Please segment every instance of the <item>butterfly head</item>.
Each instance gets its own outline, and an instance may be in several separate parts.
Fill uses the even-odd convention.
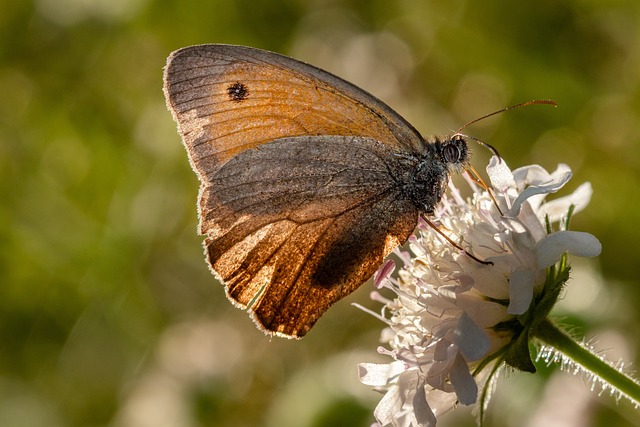
[[[441,160],[446,165],[449,170],[453,169],[457,171],[463,168],[468,164],[470,157],[470,151],[464,135],[460,134],[455,134],[441,142],[439,148]]]

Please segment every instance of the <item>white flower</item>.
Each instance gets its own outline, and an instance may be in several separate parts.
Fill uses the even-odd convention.
[[[496,202],[469,179],[474,193],[471,200],[464,200],[452,184],[432,222],[473,255],[492,264],[482,264],[443,239],[435,229],[421,221],[418,234],[409,240],[410,253],[395,251],[404,264],[395,278],[389,277],[395,266],[388,260],[375,277],[376,286],[392,289],[397,295],[394,300],[387,300],[376,292],[374,298],[384,303],[382,318],[389,326],[382,332],[382,341],[389,344],[390,350],[381,347],[378,351],[396,360],[384,365],[365,363],[359,365],[360,381],[385,392],[374,413],[379,424],[397,426],[435,426],[437,417],[459,403],[469,405],[474,403],[490,372],[489,366],[505,363],[522,370],[535,371],[528,352],[528,328],[538,315],[546,316],[558,296],[560,287],[549,285],[549,267],[558,265],[554,272],[563,271],[565,252],[580,256],[597,256],[601,249],[599,241],[590,234],[566,230],[567,213],[582,210],[589,202],[592,187],[586,182],[569,196],[545,202],[546,196],[559,190],[571,177],[571,170],[561,163],[553,174],[536,165],[510,171],[504,161],[494,156],[487,168]],[[560,231],[551,232],[548,226],[555,222],[560,222]]]

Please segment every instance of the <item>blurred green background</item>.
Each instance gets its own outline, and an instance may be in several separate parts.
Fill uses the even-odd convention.
[[[162,94],[162,69],[168,54],[179,47],[208,42],[245,44],[295,56],[347,78],[386,101],[425,134],[445,134],[476,117],[511,104],[535,98],[555,98],[560,107],[535,106],[504,114],[469,127],[466,132],[495,145],[512,168],[536,162],[549,169],[564,161],[576,172],[565,193],[587,179],[595,187],[591,207],[574,218],[573,229],[594,233],[603,243],[602,257],[593,261],[575,260],[574,278],[556,312],[614,359],[638,364],[640,295],[638,274],[640,154],[639,150],[640,2],[633,0],[593,0],[518,2],[489,1],[327,0],[230,1],[76,0],[1,1],[0,6],[0,407],[0,426],[150,426],[369,426],[379,395],[357,382],[356,362],[388,361],[375,353],[382,324],[349,304],[356,301],[378,311],[379,305],[369,301],[370,284],[329,311],[303,341],[272,340],[256,330],[246,314],[232,307],[206,267],[196,229],[197,180],[189,165]],[[638,414],[626,402],[588,392],[588,380],[542,366],[540,375],[514,374],[502,379],[486,420],[490,426],[623,426],[637,424]],[[443,417],[440,425],[475,425],[467,408]],[[480,171],[489,156],[478,148],[473,162]]]

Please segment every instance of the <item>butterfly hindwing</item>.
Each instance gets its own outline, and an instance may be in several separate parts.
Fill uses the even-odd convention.
[[[225,284],[228,296],[238,305],[251,311],[257,323],[264,329],[281,335],[302,337],[330,305],[350,293],[371,276],[389,252],[408,237],[416,225],[417,211],[413,203],[404,196],[389,174],[393,167],[388,161],[390,148],[373,139],[354,137],[298,137],[283,139],[243,152],[232,159],[211,177],[211,183],[202,193],[202,231],[208,234],[205,245],[211,267]],[[357,163],[346,154],[357,157]]]

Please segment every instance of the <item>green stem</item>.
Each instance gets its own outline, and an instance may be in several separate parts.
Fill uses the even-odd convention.
[[[548,319],[544,319],[535,329],[534,336],[540,340],[545,344],[553,348],[571,360],[581,368],[590,373],[599,380],[604,388],[610,387],[619,392],[622,396],[627,398],[637,406],[640,404],[640,384],[630,377],[624,374],[587,348],[581,345],[560,329]]]

